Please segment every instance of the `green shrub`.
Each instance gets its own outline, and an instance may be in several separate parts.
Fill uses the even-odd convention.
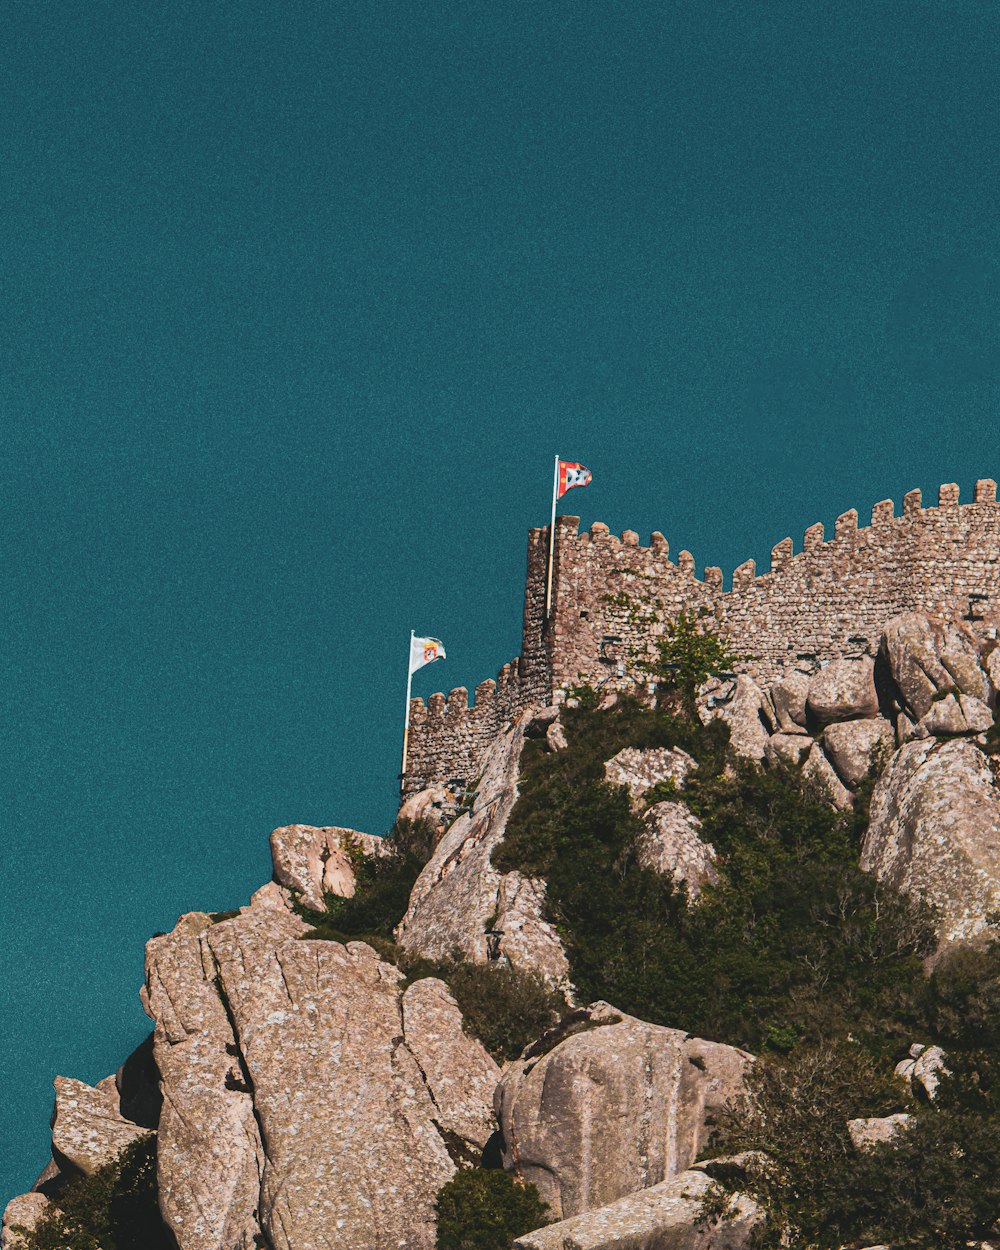
[[[666,623],[664,636],[657,641],[658,659],[648,668],[666,690],[676,692],[688,706],[693,705],[698,687],[709,678],[732,668],[738,658],[719,636],[704,612],[699,615],[682,611],[677,617]]]
[[[725,771],[727,734],[720,720],[704,727],[693,718],[676,717],[623,699],[607,711],[566,710],[563,717],[570,746],[555,755],[526,746],[517,801],[495,859],[496,867],[546,879],[546,912],[566,944],[571,977],[583,1001],[603,999],[641,1018],[754,1049],[788,1050],[800,1042],[842,1036],[849,1028],[878,1030],[889,1045],[908,1036],[921,1018],[922,956],[932,947],[933,931],[926,913],[857,869],[857,838],[850,816],[835,812],[811,793],[799,772],[789,769],[766,771],[742,762]],[[671,882],[638,865],[635,849],[639,823],[624,789],[603,782],[603,763],[623,747],[682,746],[699,764],[685,786],[684,799],[703,823],[702,837],[718,851],[722,881],[705,889],[693,908]]]
[[[438,1227],[436,1250],[508,1250],[513,1240],[548,1223],[547,1211],[534,1185],[521,1183],[500,1169],[473,1169],[459,1172],[440,1189],[437,1198]]]
[[[746,1094],[724,1116],[716,1149],[757,1152],[737,1186],[760,1204],[765,1215],[755,1243],[763,1250],[788,1246],[824,1250],[881,1243],[899,1250],[939,1250],[987,1243],[1000,1215],[1000,1121],[994,1100],[984,1094],[981,1070],[973,1071],[963,1055],[948,1055],[954,1071],[943,1078],[933,1105],[906,1105],[912,1120],[887,1143],[855,1152],[846,1129],[848,1119],[898,1112],[902,1087],[891,1081],[887,1065],[875,1063],[859,1046],[841,1045],[799,1051],[784,1063],[760,1061],[750,1073]]]
[[[22,1234],[24,1250],[175,1250],[176,1243],[162,1221],[157,1204],[155,1138],[150,1135],[129,1145],[116,1159],[102,1167],[93,1176],[82,1176],[70,1182],[56,1200],[57,1206],[47,1213],[32,1232]]]
[[[329,894],[325,896],[325,911],[317,912],[298,904],[297,911],[313,928],[310,939],[327,938],[338,941],[379,939],[390,942],[393,932],[405,913],[413,885],[434,851],[437,835],[430,822],[398,820],[386,837],[387,854],[380,857],[352,857],[356,881],[355,895],[349,899]]]
[[[555,1024],[566,1009],[565,1000],[538,975],[495,964],[483,965],[461,963],[443,969],[440,973],[454,995],[469,1031],[479,1039],[494,1058],[500,1063],[518,1057],[524,1049]]]

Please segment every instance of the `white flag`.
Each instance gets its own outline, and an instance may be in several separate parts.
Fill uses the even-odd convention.
[[[437,660],[446,658],[446,653],[443,645],[439,639],[412,636],[410,650],[409,673],[412,674],[423,667]]]

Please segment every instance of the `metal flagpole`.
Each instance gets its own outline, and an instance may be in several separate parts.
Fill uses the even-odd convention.
[[[412,647],[415,631],[411,630],[410,641],[407,657],[407,667],[408,673],[407,680],[406,701],[400,783],[401,794],[405,784],[407,764],[408,738],[410,719],[410,711],[412,680]]]
[[[559,458],[558,453],[555,458],[552,503],[550,527],[549,557],[548,562],[545,609],[545,618],[548,619],[551,608],[551,597],[554,555],[554,546],[557,498],[559,478]]]

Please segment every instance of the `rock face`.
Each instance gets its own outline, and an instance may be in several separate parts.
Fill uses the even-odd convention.
[[[124,1118],[120,1112],[120,1100],[114,1077],[107,1078],[94,1088],[80,1081],[58,1076],[54,1082],[56,1096],[52,1130],[53,1150],[87,1175],[92,1175],[104,1164],[110,1162],[131,1143],[147,1135],[149,1131]]]
[[[751,1234],[759,1217],[753,1204],[743,1196],[736,1198],[733,1219],[712,1228],[699,1224],[703,1196],[712,1183],[703,1171],[691,1170],[614,1202],[523,1236],[513,1243],[513,1250],[740,1250],[749,1244]]]
[[[440,1112],[440,1123],[464,1141],[482,1149],[497,1127],[492,1108],[493,1093],[500,1078],[500,1069],[480,1044],[464,1032],[461,1013],[447,986],[437,978],[422,978],[409,986],[402,997],[403,1036],[420,1069],[434,1103]]]
[[[894,743],[893,729],[889,722],[876,718],[835,723],[827,726],[822,737],[822,745],[840,780],[852,790],[869,772],[876,754],[881,750],[891,750]]]
[[[893,885],[934,905],[940,912],[940,935],[943,941],[969,938],[985,927],[987,914],[1000,908],[1000,798],[986,756],[971,742],[962,738],[943,742],[926,739],[907,743],[895,754],[873,791],[869,825],[862,849],[861,866]]]
[[[936,698],[918,723],[929,734],[946,736],[971,735],[987,731],[993,725],[993,714],[983,701],[970,695],[949,693],[943,698]]]
[[[609,784],[626,786],[634,806],[654,786],[664,781],[671,781],[681,790],[688,775],[696,766],[693,758],[681,749],[659,748],[647,749],[625,748],[605,763],[604,770],[605,779]]]
[[[912,1117],[905,1113],[897,1113],[886,1117],[862,1118],[848,1121],[847,1128],[852,1144],[856,1150],[863,1150],[887,1143],[910,1124]]]
[[[637,847],[637,862],[665,876],[671,876],[677,884],[686,887],[690,899],[696,897],[703,887],[719,880],[714,848],[700,837],[701,823],[682,802],[664,801],[653,805],[645,815]]]
[[[731,746],[738,755],[760,762],[763,758],[769,735],[763,719],[769,706],[762,692],[753,680],[745,675],[739,675],[731,680],[712,678],[702,687],[698,699],[698,714],[703,723],[707,724],[718,717],[729,725]]]
[[[350,855],[353,848],[370,857],[383,854],[383,840],[357,831],[336,827],[313,827],[302,825],[291,825],[273,830],[270,840],[274,877],[277,883],[299,894],[306,906],[314,910],[323,910],[325,892],[341,897],[352,898],[355,891],[355,876]]]
[[[691,1038],[687,1034],[621,1015],[607,1004],[597,1003],[588,1008],[587,1027],[557,1042],[548,1052],[533,1057],[531,1048],[507,1069],[497,1089],[496,1103],[505,1145],[505,1164],[533,1182],[556,1218],[565,1219],[658,1184],[691,1165],[705,1141],[712,1117],[740,1088],[750,1057],[735,1048]]]
[[[202,912],[183,915],[171,933],[147,942],[144,1008],[155,1021],[154,1054],[160,1072],[163,1103],[158,1133],[157,1172],[161,1211],[182,1250],[251,1250],[260,1228],[256,1217],[264,1155],[251,1095],[239,1055],[232,1023],[214,982],[215,968],[206,940],[213,924]],[[305,931],[304,923],[288,916],[288,932],[293,935]]]
[[[954,689],[983,701],[989,697],[989,680],[979,664],[977,641],[963,626],[953,622],[945,623],[913,611],[893,618],[886,624],[881,645],[881,652],[907,709],[917,721],[930,710],[934,696],[943,690]]]
[[[414,886],[406,914],[396,931],[396,939],[408,953],[434,960],[447,960],[456,953],[476,964],[489,962],[486,929],[502,930],[500,953],[516,968],[536,971],[554,985],[568,985],[568,963],[557,933],[543,918],[544,885],[515,873],[501,874],[492,864],[492,853],[501,842],[517,796],[518,766],[526,728],[534,715],[529,711],[490,748],[472,808],[460,816],[442,838]]]
[[[857,660],[842,659],[833,661],[818,671],[809,682],[807,701],[807,715],[820,727],[834,722],[877,716],[879,707],[874,678],[874,661],[868,657]]]
[[[820,795],[825,797],[834,807],[843,808],[850,806],[852,799],[851,794],[843,784],[832,766],[827,759],[819,743],[814,743],[807,756],[802,770],[804,775],[814,786]]]
[[[430,1250],[434,1242],[434,1196],[455,1170],[446,1145],[452,1134],[476,1150],[492,1131],[489,1098],[497,1070],[480,1045],[463,1032],[455,1003],[440,982],[417,982],[404,993],[401,974],[364,944],[309,940],[304,922],[278,906],[259,905],[215,926],[199,915],[185,917],[173,933],[148,944],[147,1003],[157,1022],[155,1038],[164,1096],[158,1167],[162,1210],[182,1250],[249,1250],[262,1242],[278,1250],[341,1244],[356,1250]]]
[[[0,1250],[22,1250],[25,1244],[24,1239],[15,1229],[19,1228],[31,1233],[49,1209],[49,1201],[43,1194],[34,1192],[17,1196],[8,1203],[4,1211],[0,1236]]]

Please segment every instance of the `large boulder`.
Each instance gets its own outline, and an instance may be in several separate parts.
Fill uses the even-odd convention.
[[[250,1089],[227,1008],[215,984],[216,970],[205,940],[213,928],[210,917],[200,912],[183,915],[171,933],[151,939],[146,945],[146,981],[142,996],[145,1009],[155,1022],[154,1053],[160,1076],[163,1101],[158,1132],[157,1177],[161,1212],[182,1250],[253,1250],[260,1233],[257,1211],[264,1154]],[[282,932],[293,938],[307,931],[304,923],[275,907],[273,915],[283,915]]]
[[[703,887],[719,880],[715,849],[700,837],[701,823],[683,802],[664,801],[651,806],[644,817],[636,848],[638,862],[664,876],[670,876],[678,886],[685,886],[689,898],[695,898]]]
[[[993,724],[993,714],[985,702],[973,696],[960,693],[947,693],[943,698],[937,697],[933,700],[929,709],[919,720],[919,726],[929,734],[939,736],[975,735],[989,730]]]
[[[862,847],[861,866],[898,889],[909,892],[933,905],[939,911],[939,932],[943,941],[971,938],[987,926],[987,917],[1000,907],[1000,794],[994,784],[989,760],[968,738],[943,741],[924,739],[907,743],[893,756],[873,791],[869,825]]]
[[[513,1244],[513,1250],[741,1250],[748,1245],[760,1215],[751,1200],[741,1195],[734,1198],[731,1218],[721,1222],[703,1220],[703,1199],[713,1183],[703,1170],[696,1169],[683,1172],[661,1183],[628,1195],[614,1202],[561,1221],[518,1238]]]
[[[696,766],[694,759],[682,749],[660,748],[624,748],[604,764],[605,780],[612,785],[624,785],[628,790],[630,799],[635,807],[640,807],[642,799],[651,788],[664,781],[672,782],[678,790],[682,788],[688,775]]]
[[[881,653],[904,705],[915,721],[927,714],[936,695],[943,691],[953,690],[984,701],[991,697],[990,681],[982,666],[976,637],[960,622],[946,622],[915,611],[889,619],[884,630],[881,645]]]
[[[560,1040],[559,1030],[544,1038],[507,1069],[497,1089],[496,1104],[506,1150],[504,1163],[536,1185],[555,1218],[566,1219],[657,1184],[689,1167],[705,1143],[714,1116],[741,1088],[750,1057],[745,1052],[620,1014],[607,1004],[599,1002],[576,1016],[572,1031]]]
[[[782,733],[793,733],[803,734],[807,732],[807,702],[810,682],[807,675],[796,670],[792,670],[782,675],[770,688],[771,703],[774,708],[778,731]]]
[[[894,733],[892,725],[884,719],[878,718],[840,722],[828,725],[823,733],[822,742],[826,754],[840,779],[847,787],[854,789],[871,769],[881,751],[887,751],[894,742]]]
[[[50,1209],[50,1202],[42,1193],[32,1192],[17,1196],[10,1200],[4,1210],[0,1235],[0,1250],[24,1250],[26,1243],[24,1234],[30,1234]]]
[[[397,819],[415,822],[428,822],[439,832],[443,832],[457,815],[460,805],[453,791],[441,785],[433,785],[406,797],[397,814]]]
[[[878,714],[879,707],[874,678],[874,660],[864,657],[859,659],[839,659],[831,661],[814,674],[809,683],[807,699],[807,712],[812,722],[821,727],[837,721],[873,717]]]
[[[403,1035],[441,1115],[441,1124],[462,1140],[482,1150],[497,1127],[492,1107],[493,1094],[500,1077],[500,1069],[480,1043],[464,1032],[461,1012],[443,980],[428,977],[415,981],[402,996]]]
[[[373,856],[384,854],[384,840],[358,831],[337,827],[314,827],[296,824],[275,829],[270,838],[274,880],[279,884],[297,893],[307,907],[318,911],[324,908],[324,893],[347,898],[353,897],[356,883],[353,859],[356,855]]]
[[[155,1042],[164,1094],[158,1173],[161,1207],[181,1250],[249,1250],[264,1243],[276,1250],[341,1244],[355,1250],[430,1250],[434,1243],[434,1201],[438,1189],[455,1172],[452,1151],[464,1159],[477,1155],[494,1130],[490,1099],[499,1072],[480,1044],[463,1031],[461,1016],[445,985],[431,978],[406,987],[402,974],[365,944],[311,940],[309,927],[268,895],[239,915],[215,924],[198,915],[183,918],[174,933],[150,942],[146,1003],[156,1020]]]
[[[404,918],[396,929],[396,940],[409,954],[444,962],[456,955],[475,963],[487,963],[491,957],[486,930],[502,930],[500,953],[517,969],[537,972],[554,985],[568,986],[568,962],[558,934],[544,918],[544,884],[515,873],[501,874],[492,863],[493,852],[501,843],[516,800],[519,763],[526,728],[535,714],[529,710],[490,746],[472,806],[451,825],[415,883]]]
[[[56,1095],[52,1126],[52,1143],[57,1159],[61,1156],[85,1174],[92,1175],[103,1165],[112,1161],[129,1145],[147,1135],[149,1129],[135,1124],[121,1115],[119,1096],[114,1077],[105,1078],[94,1088],[78,1080],[57,1076],[53,1082]]]
[[[702,723],[707,724],[716,719],[721,719],[729,726],[731,747],[739,756],[759,762],[763,760],[769,733],[764,721],[771,705],[751,677],[741,674],[732,679],[712,678],[700,688],[697,700],[697,710]]]

